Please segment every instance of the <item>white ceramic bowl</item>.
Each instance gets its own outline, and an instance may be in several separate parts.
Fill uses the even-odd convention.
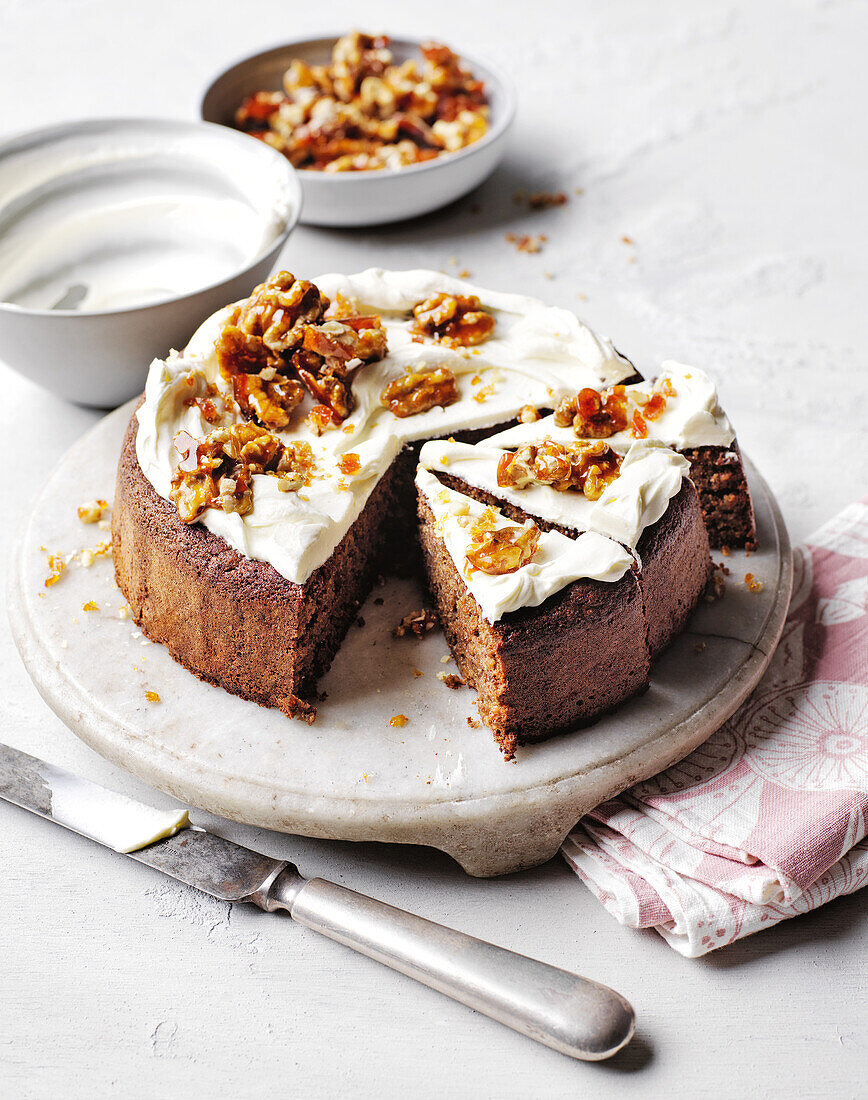
[[[112,408],[141,391],[150,361],[184,345],[203,319],[227,303],[242,297],[267,277],[301,212],[302,194],[297,174],[285,158],[267,146],[221,127],[177,120],[88,120],[24,134],[0,145],[0,359],[27,378],[76,403]]]
[[[515,115],[516,98],[512,83],[489,64],[457,50],[473,74],[485,82],[491,113],[489,130],[479,141],[457,152],[402,169],[336,173],[299,169],[304,195],[303,223],[328,226],[360,226],[396,221],[418,216],[454,201],[481,183],[494,169],[505,152],[507,136]],[[201,118],[232,128],[236,109],[247,96],[261,90],[281,90],[283,74],[296,57],[314,65],[328,62],[336,36],[292,42],[241,60],[224,71],[209,86],[201,102]],[[418,56],[421,40],[390,39],[390,48],[398,62]]]

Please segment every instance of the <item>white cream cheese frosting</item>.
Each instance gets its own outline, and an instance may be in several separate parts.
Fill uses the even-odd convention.
[[[634,440],[623,459],[618,476],[607,487],[599,499],[593,502],[578,491],[560,492],[546,485],[532,484],[522,489],[498,486],[496,474],[499,460],[508,451],[487,441],[476,445],[445,441],[430,441],[422,446],[419,466],[425,470],[452,474],[473,487],[488,492],[534,516],[580,532],[595,532],[635,549],[642,532],[662,518],[689,469],[688,460],[660,443]]]
[[[525,404],[546,407],[584,387],[614,385],[635,372],[631,364],[568,311],[547,306],[535,299],[486,290],[438,272],[421,270],[400,272],[371,269],[352,276],[329,274],[313,280],[326,296],[354,299],[362,310],[379,314],[387,331],[388,356],[360,370],[353,384],[354,410],[342,426],[317,437],[304,420],[308,405],[300,407],[289,430],[276,433],[285,441],[300,439],[310,443],[317,465],[311,484],[297,492],[280,493],[276,479],[262,474],[253,478],[253,509],[244,516],[208,508],[199,521],[243,555],[270,563],[284,578],[301,585],[328,558],[361,512],[373,488],[406,442],[511,421]],[[178,457],[173,438],[182,429],[201,440],[212,428],[188,400],[210,383],[227,395],[228,421],[243,419],[219,373],[215,345],[230,308],[211,316],[192,337],[185,351],[151,363],[143,404],[138,412],[137,457],[145,476],[161,496],[168,499]],[[479,347],[455,349],[429,340],[413,342],[410,312],[414,304],[439,291],[476,296],[495,317],[495,334]],[[409,370],[425,372],[447,366],[456,377],[460,395],[457,402],[401,420],[380,403],[383,387]],[[359,471],[344,475],[336,463],[347,453],[359,455]]]
[[[524,607],[535,607],[574,581],[584,578],[610,582],[618,581],[633,566],[633,558],[621,545],[599,534],[590,531],[572,539],[558,531],[541,532],[533,560],[511,573],[493,576],[468,566],[466,555],[471,543],[471,534],[463,521],[467,516],[478,517],[485,511],[484,505],[443,485],[433,474],[420,466],[416,478],[416,486],[424,495],[435,517],[440,535],[457,569],[488,622],[493,623],[509,612]],[[496,529],[518,526],[495,509]]]
[[[720,407],[714,382],[701,370],[670,360],[663,363],[657,379],[625,386],[628,424],[636,410],[642,413],[643,405],[637,398],[648,399],[667,380],[674,393],[666,397],[665,407],[657,418],[646,420],[647,438],[678,450],[701,446],[731,446],[736,436],[726,415]],[[488,443],[509,449],[548,438],[565,444],[575,442],[576,436],[571,426],[561,427],[555,424],[553,415],[528,424],[519,424],[489,438]],[[621,454],[626,454],[635,440],[629,429],[606,438],[606,443]]]

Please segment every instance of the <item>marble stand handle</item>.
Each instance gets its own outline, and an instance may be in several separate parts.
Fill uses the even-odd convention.
[[[596,1061],[610,1057],[631,1040],[635,1016],[629,1003],[612,989],[558,968],[496,946],[321,879],[305,880],[290,866],[275,879],[261,906],[269,911],[284,909],[298,922],[427,985],[541,1043],[573,1058]]]

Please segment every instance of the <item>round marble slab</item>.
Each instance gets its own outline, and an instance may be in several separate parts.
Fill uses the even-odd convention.
[[[390,632],[402,617],[422,606],[422,594],[412,581],[391,579],[373,591],[320,687],[328,695],[311,727],[202,683],[146,639],[123,611],[126,602],[114,583],[111,557],[98,557],[89,567],[73,559],[55,585],[46,588],[48,554],[70,555],[110,538],[107,531],[79,522],[77,505],[95,498],[112,499],[116,462],[131,403],[106,417],[65,455],[34,503],[19,538],[8,589],[11,626],[25,664],[44,699],[74,732],[104,757],[188,804],[254,826],[324,838],[424,844],[446,851],[471,875],[490,876],[525,868],[549,860],[578,819],[593,806],[688,755],[733,712],[759,680],[781,635],[789,600],[792,571],[789,539],[776,503],[758,472],[748,468],[762,550],[749,556],[735,551],[726,561],[731,571],[724,600],[700,606],[685,632],[654,666],[649,691],[591,726],[518,751],[515,761],[506,763],[487,729],[478,723],[472,689],[449,689],[437,675],[456,671],[441,633],[395,640]],[[748,571],[763,583],[761,592],[750,591],[742,581]],[[389,726],[391,716],[407,715],[404,727]]]

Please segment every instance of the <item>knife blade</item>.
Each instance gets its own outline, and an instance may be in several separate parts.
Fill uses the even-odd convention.
[[[631,1004],[609,987],[456,931],[322,879],[304,879],[293,864],[251,850],[189,822],[187,811],[160,811],[109,790],[19,750],[0,744],[0,797],[224,901],[252,903],[269,912],[284,910],[297,922],[417,980],[547,1046],[578,1059],[595,1061],[610,1057],[631,1040],[635,1024]]]

